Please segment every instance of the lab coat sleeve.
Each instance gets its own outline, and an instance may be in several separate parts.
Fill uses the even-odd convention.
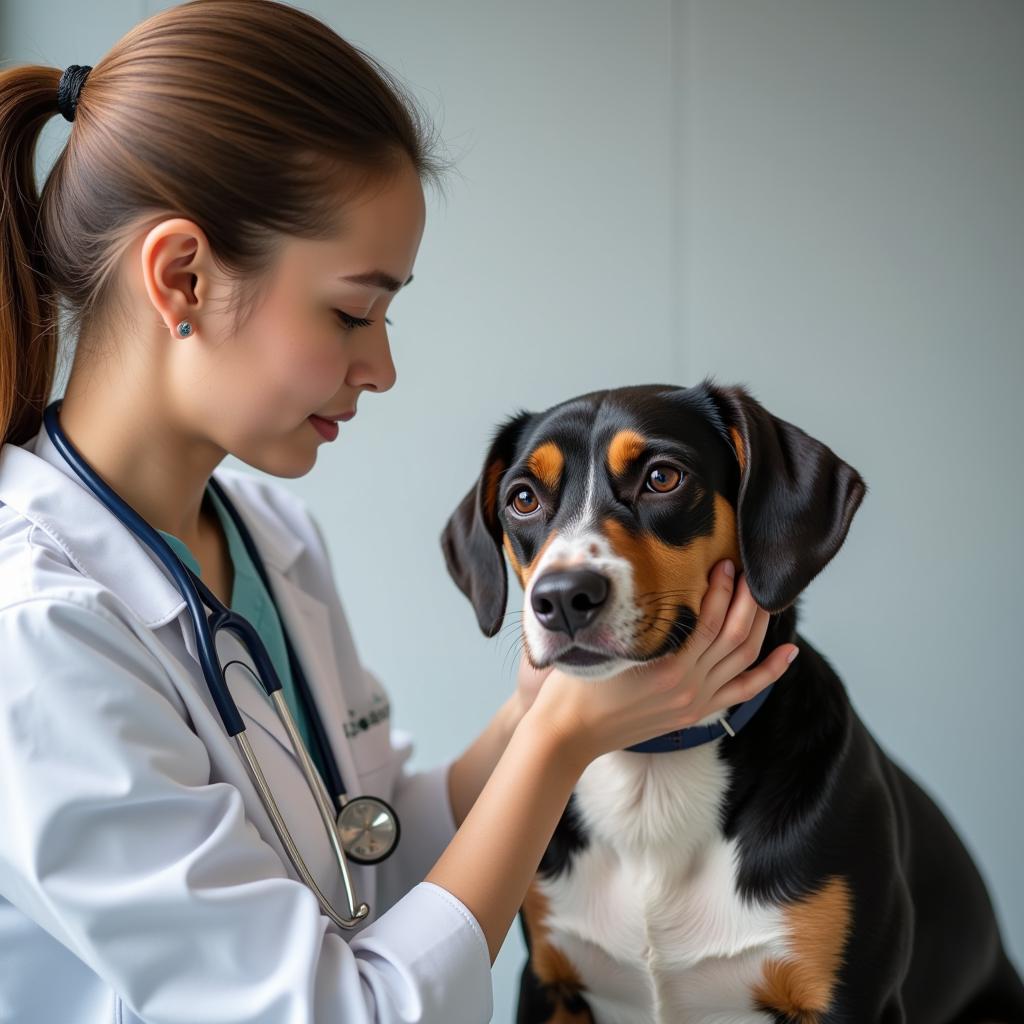
[[[34,596],[0,609],[0,892],[47,930],[109,984],[140,1019],[150,1024],[225,1024],[242,1020],[256,1024],[446,1024],[487,1022],[493,1009],[489,958],[481,927],[458,898],[433,883],[418,883],[386,912],[347,941],[321,911],[313,892],[287,875],[284,863],[245,816],[240,792],[227,782],[211,782],[207,750],[176,705],[176,694],[155,650],[113,609],[92,595],[71,600]]]

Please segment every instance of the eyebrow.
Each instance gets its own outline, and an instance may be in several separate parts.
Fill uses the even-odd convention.
[[[349,276],[341,276],[340,279],[382,288],[393,293],[413,281],[413,274],[402,284],[394,277],[380,269]]]
[[[692,468],[698,468],[700,464],[700,455],[696,449],[684,443],[671,438],[648,435],[643,438],[644,443],[637,453],[629,458],[626,463],[628,468],[634,468],[639,464],[656,455],[674,455]]]

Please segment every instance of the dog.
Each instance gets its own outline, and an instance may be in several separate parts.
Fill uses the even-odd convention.
[[[709,375],[694,387],[640,385],[590,392],[537,413],[520,408],[493,432],[480,475],[445,524],[440,540],[449,574],[471,603],[483,634],[494,637],[505,617],[508,561],[525,593],[521,640],[532,665],[602,678],[686,647],[714,564],[729,556],[770,621],[757,661],[783,643],[796,643],[801,654],[766,692],[651,743],[603,754],[589,764],[577,782],[518,914],[529,956],[520,979],[516,1022],[593,1022],[597,1024],[955,1024],[1024,1022],[1024,985],[1006,953],[986,886],[955,830],[926,792],[882,750],[851,705],[843,684],[826,658],[796,630],[798,596],[839,550],[868,487],[860,474],[826,445],[761,406],[746,385],[724,386]]]

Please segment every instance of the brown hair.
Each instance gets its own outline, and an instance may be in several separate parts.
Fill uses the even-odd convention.
[[[34,178],[34,153],[43,123],[57,112],[61,70],[39,65],[13,66],[0,73],[0,442],[22,443],[38,431],[53,383],[58,349],[58,298],[65,298],[68,335],[80,340],[93,324],[123,315],[117,265],[139,228],[173,215],[193,219],[205,232],[219,266],[237,282],[232,302],[235,331],[253,311],[282,236],[322,239],[335,235],[343,224],[344,202],[373,182],[384,183],[408,159],[422,180],[439,186],[450,164],[432,153],[436,138],[414,100],[379,63],[309,14],[276,0],[193,0],[154,14],[130,30],[87,74],[68,139],[39,194]]]

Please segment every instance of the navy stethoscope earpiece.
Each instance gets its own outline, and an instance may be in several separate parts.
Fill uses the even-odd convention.
[[[282,622],[292,677],[306,702],[315,740],[327,772],[332,798],[305,748],[282,692],[282,684],[261,638],[247,619],[223,605],[201,579],[185,566],[164,538],[98,476],[65,435],[57,418],[62,400],[55,400],[44,410],[43,421],[51,441],[89,490],[139,539],[149,547],[172,576],[192,619],[199,659],[209,691],[229,735],[235,739],[260,798],[297,873],[316,895],[326,915],[340,927],[353,928],[370,913],[366,903],[357,904],[346,862],[346,854],[359,864],[375,864],[385,859],[395,850],[401,833],[395,810],[379,797],[362,796],[349,799],[309,687]],[[319,889],[286,826],[245,733],[245,725],[228,688],[213,639],[221,628],[234,634],[256,664],[256,674],[288,734],[318,808],[341,873],[351,916],[340,915]],[[211,475],[209,485],[228,512],[272,601],[273,593],[255,543],[221,485]],[[208,618],[202,602],[212,608]]]

